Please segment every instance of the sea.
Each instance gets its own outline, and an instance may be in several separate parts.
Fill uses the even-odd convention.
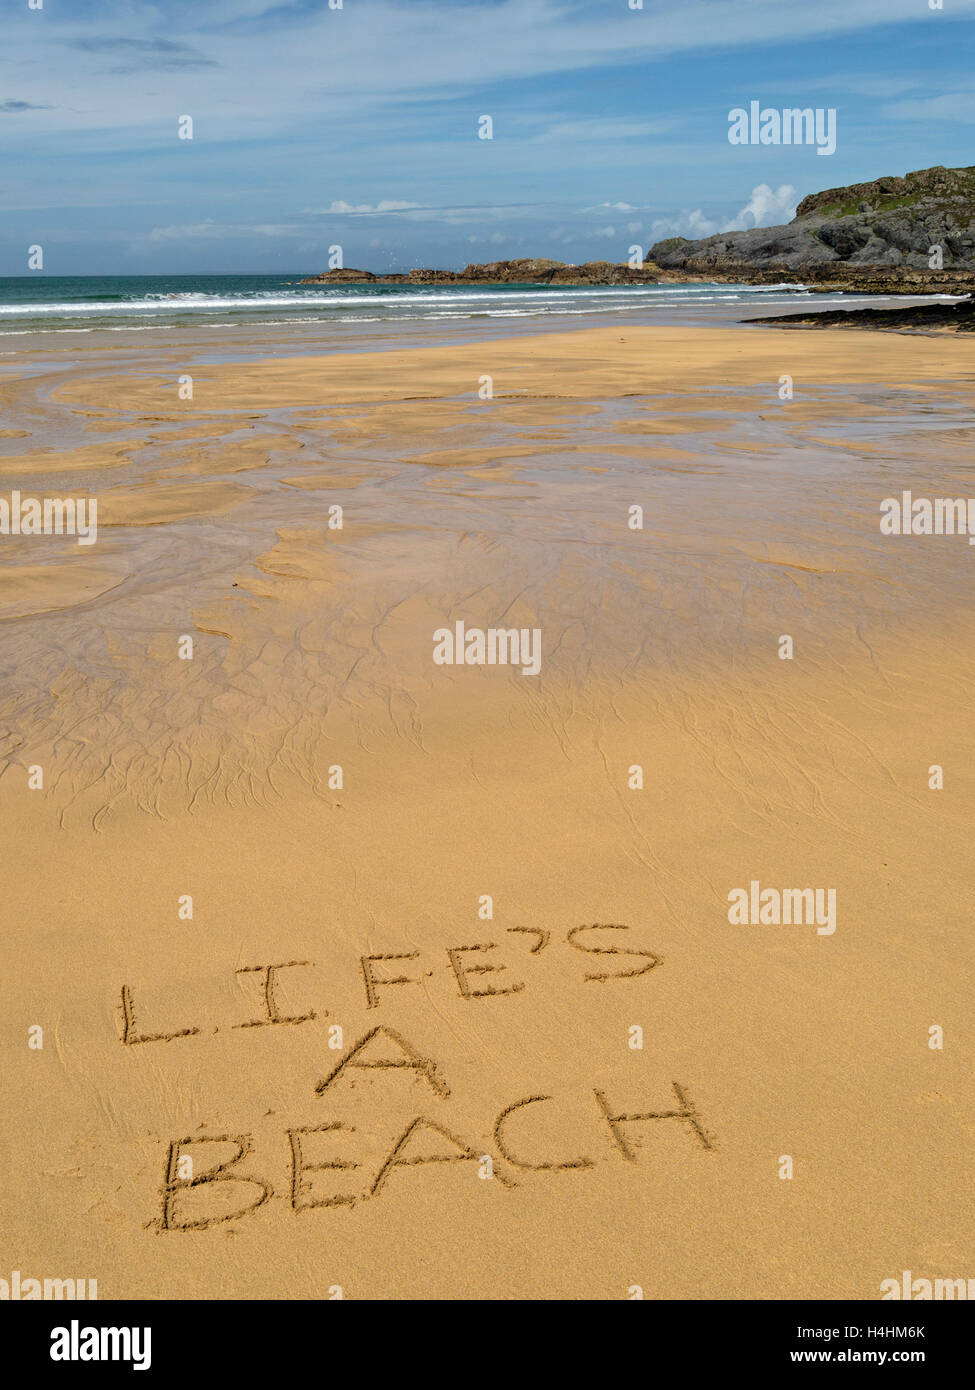
[[[301,271],[290,275],[97,276],[57,277],[42,274],[0,279],[0,338],[40,333],[71,334],[187,328],[217,330],[262,325],[356,325],[431,322],[444,326],[462,321],[576,319],[600,315],[636,316],[643,321],[680,322],[699,318],[727,320],[807,308],[857,307],[888,302],[887,297],[814,291],[794,284],[754,286],[706,283],[610,287],[555,287],[527,284],[481,286],[301,285]]]

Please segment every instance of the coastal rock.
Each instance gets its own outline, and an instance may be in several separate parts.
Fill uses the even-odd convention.
[[[926,333],[975,333],[975,300],[971,298],[955,303],[929,303],[912,305],[902,308],[881,309],[867,308],[771,316],[745,320],[749,323],[782,327],[846,328]]]
[[[656,244],[647,255],[665,273],[675,271],[723,279],[731,277],[751,283],[768,283],[783,279],[812,280],[838,288],[907,292],[962,292],[959,287],[970,283],[975,266],[975,167],[952,169],[939,166],[898,177],[892,176],[809,195],[799,203],[794,220],[786,225],[720,233],[698,240],[671,238]],[[941,246],[943,269],[930,268],[931,247]]]
[[[545,258],[525,258],[481,264],[470,264],[461,271],[420,268],[404,273],[374,274],[367,271],[349,269],[333,270],[301,280],[301,284],[342,284],[363,283],[411,285],[494,284],[620,285],[654,283],[661,277],[656,265],[633,268],[628,265],[599,261],[576,265]]]

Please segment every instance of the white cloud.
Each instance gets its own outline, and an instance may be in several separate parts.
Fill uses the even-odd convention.
[[[760,184],[753,189],[748,201],[733,218],[721,223],[706,215],[701,208],[669,218],[656,219],[651,225],[650,232],[655,241],[677,235],[699,240],[722,232],[776,225],[792,220],[796,211],[796,189],[791,185],[783,185],[774,191],[768,184]]]
[[[332,202],[327,211],[331,215],[369,215],[417,209],[421,206],[412,202],[386,199],[374,205],[366,204],[359,204],[353,205],[340,200]]]
[[[452,226],[461,226],[473,223],[481,224],[486,220],[510,222],[512,215],[519,216],[530,214],[539,205],[529,204],[479,204],[452,206],[427,205],[397,200],[383,200],[373,204],[351,204],[342,200],[336,200],[326,209],[304,208],[302,215],[319,219],[334,216],[370,216],[390,214],[412,223],[440,222]]]
[[[760,184],[754,188],[748,202],[731,221],[722,226],[721,231],[742,230],[750,228],[778,225],[792,220],[796,213],[797,190],[791,185],[783,185],[774,191],[768,184]]]
[[[912,99],[890,104],[883,108],[883,114],[891,119],[908,121],[929,120],[970,122],[975,121],[975,90],[948,93],[925,99]]]
[[[484,237],[471,234],[466,239],[469,244],[485,244],[495,246],[503,245],[510,242],[511,238],[499,232],[493,232],[490,237]]]
[[[33,131],[92,132],[114,148],[172,145],[176,137],[176,113],[190,109],[197,121],[198,138],[231,142],[273,139],[290,127],[325,121],[346,122],[388,106],[442,99],[494,84],[667,60],[672,55],[787,43],[797,48],[807,38],[844,35],[898,23],[948,26],[973,13],[975,0],[955,0],[935,19],[919,0],[818,0],[817,4],[787,5],[780,0],[750,0],[747,5],[721,0],[683,0],[683,4],[647,4],[645,13],[630,11],[622,2],[608,7],[557,0],[504,0],[491,4],[437,3],[432,0],[374,0],[368,5],[348,3],[342,11],[266,0],[167,0],[167,5],[104,0],[97,6],[63,6],[55,32],[23,4],[8,8],[0,64],[8,88],[17,76],[17,98],[48,108],[31,113]],[[583,120],[576,117],[552,126],[538,139],[624,140],[658,135],[670,122],[603,118]],[[176,42],[209,64],[204,82],[194,69],[139,62],[105,80],[118,54],[89,47],[106,36],[135,53],[159,50],[173,62]]]
[[[641,122],[608,118],[591,118],[554,124],[534,138],[538,140],[565,140],[579,143],[596,141],[601,142],[645,138],[664,134],[673,129],[674,123],[672,119]]]
[[[688,212],[684,212],[675,217],[654,220],[651,225],[651,233],[655,240],[664,239],[674,235],[686,236],[692,239],[704,238],[717,232],[718,224],[705,216],[701,208]]]
[[[253,236],[275,238],[303,234],[304,229],[284,224],[220,224],[210,218],[198,223],[155,227],[149,234],[148,241],[159,243],[193,240],[221,240],[236,237]]]

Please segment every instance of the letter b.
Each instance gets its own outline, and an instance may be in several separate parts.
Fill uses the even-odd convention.
[[[259,1179],[247,1177],[223,1176],[249,1153],[251,1143],[248,1135],[226,1135],[211,1137],[192,1137],[170,1142],[166,1178],[162,1191],[163,1197],[161,1224],[163,1230],[202,1230],[220,1222],[239,1219],[256,1210],[273,1194],[271,1185]],[[227,1210],[226,1189],[210,1215],[184,1219],[177,1215],[180,1198],[193,1189],[209,1184],[224,1185],[231,1183],[240,1184],[259,1190],[257,1196],[246,1205]],[[191,1146],[200,1146],[204,1144],[232,1144],[236,1151],[230,1159],[220,1162],[200,1175],[184,1181],[179,1174],[184,1170],[182,1149]]]

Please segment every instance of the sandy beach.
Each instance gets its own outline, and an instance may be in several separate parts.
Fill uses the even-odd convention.
[[[66,536],[0,536],[0,802],[7,981],[17,966],[4,1052],[2,1241],[10,1270],[97,1279],[100,1298],[630,1299],[876,1298],[906,1268],[963,1276],[972,1241],[963,1156],[972,1143],[970,834],[975,804],[973,549],[964,535],[883,535],[882,499],[972,494],[972,352],[955,338],[625,323],[412,345],[352,337],[346,351],[217,353],[203,335],[124,353],[29,350],[1,375],[0,494],[97,500],[97,543]],[[540,667],[435,662],[435,632],[538,632]],[[729,921],[730,894],[812,889],[835,894],[831,921]]]

